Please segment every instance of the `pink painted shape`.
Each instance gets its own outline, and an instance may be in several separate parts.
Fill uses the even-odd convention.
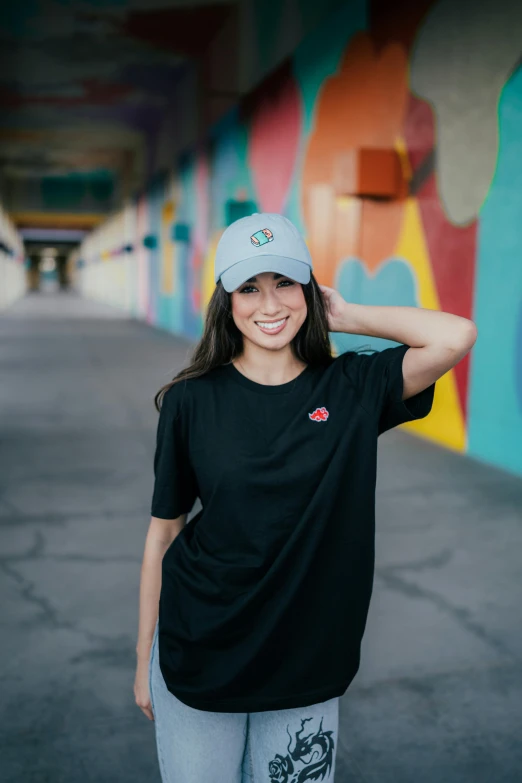
[[[275,95],[269,94],[265,95],[254,115],[250,129],[248,156],[260,209],[264,211],[280,213],[284,208],[296,160],[301,124],[301,103],[297,84],[289,76]]]

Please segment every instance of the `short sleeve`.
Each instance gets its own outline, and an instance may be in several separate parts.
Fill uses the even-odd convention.
[[[405,422],[423,418],[429,414],[433,405],[435,382],[407,400],[402,400],[403,388],[403,377],[402,366],[404,355],[410,346],[402,344],[370,354],[357,354],[350,363],[359,395],[360,404],[369,414],[378,416],[378,435]]]
[[[174,519],[191,510],[198,495],[198,489],[196,477],[190,463],[188,451],[186,446],[188,433],[182,404],[185,390],[183,381],[173,385],[164,394],[158,420],[154,461],[154,484],[150,515],[165,519]]]

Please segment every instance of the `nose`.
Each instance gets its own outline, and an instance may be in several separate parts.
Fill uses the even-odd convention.
[[[267,290],[262,296],[262,301],[260,309],[261,312],[268,317],[274,318],[281,312],[281,306],[277,294],[271,290]]]

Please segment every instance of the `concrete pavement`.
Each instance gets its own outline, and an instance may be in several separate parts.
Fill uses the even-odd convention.
[[[0,315],[0,575],[2,642],[0,652],[0,779],[2,783],[159,782],[153,726],[133,703],[139,574],[150,506],[156,415],[152,396],[189,358],[191,343],[127,318],[116,310],[81,299],[75,292],[31,294]],[[522,781],[522,585],[522,480],[394,430],[380,437],[375,584],[359,673],[342,700],[336,783],[516,783]]]

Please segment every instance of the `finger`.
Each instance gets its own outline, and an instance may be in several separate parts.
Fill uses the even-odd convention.
[[[142,708],[143,713],[147,716],[149,720],[154,720],[154,716],[152,711],[150,707],[142,707],[141,710]]]

